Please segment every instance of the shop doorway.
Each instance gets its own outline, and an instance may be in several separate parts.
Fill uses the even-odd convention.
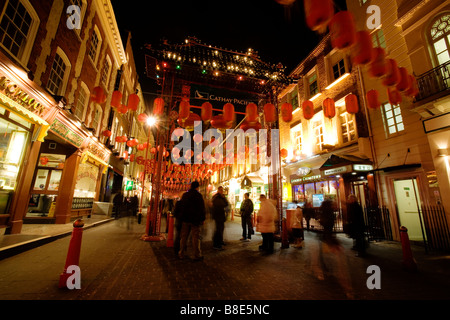
[[[363,208],[364,208],[370,204],[367,203],[368,195],[368,189],[367,184],[368,184],[367,180],[361,180],[359,181],[353,181],[352,184],[352,193],[357,197],[358,201]]]
[[[423,222],[420,209],[421,207],[421,200],[418,187],[417,180],[413,178],[410,179],[394,180],[394,187],[398,217],[400,226],[405,226],[408,230],[409,239],[415,241],[426,241],[426,237],[423,228]]]

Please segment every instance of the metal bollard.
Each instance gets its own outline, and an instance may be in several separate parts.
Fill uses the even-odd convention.
[[[174,218],[172,214],[168,214],[168,235],[166,245],[168,247],[173,247],[174,245]]]
[[[402,226],[401,228],[400,226],[400,234],[402,246],[403,254],[403,259],[402,264],[404,269],[410,271],[417,271],[417,265],[415,260],[413,257],[410,245],[410,243],[407,231],[408,231],[406,227]]]
[[[81,248],[81,243],[84,224],[83,219],[77,219],[73,224],[74,229],[73,230],[72,235],[69,246],[68,252],[64,269],[63,273],[60,274],[59,288],[63,288],[67,287],[67,279],[71,276],[67,272],[68,267],[73,266],[79,266],[79,260]]]

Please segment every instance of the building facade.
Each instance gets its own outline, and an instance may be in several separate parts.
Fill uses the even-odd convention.
[[[0,224],[9,233],[20,233],[23,223],[67,223],[78,217],[86,216],[92,213],[93,202],[104,199],[104,182],[114,150],[109,149],[108,138],[103,133],[111,128],[111,101],[120,70],[128,63],[127,52],[123,45],[110,0],[91,1],[79,0],[45,2],[29,0],[7,0],[0,9],[0,53],[2,88],[1,97],[2,117],[4,133],[5,175],[10,177],[3,181],[3,208]],[[134,85],[126,89],[131,93],[137,86],[137,76]],[[129,124],[126,132],[132,132]]]

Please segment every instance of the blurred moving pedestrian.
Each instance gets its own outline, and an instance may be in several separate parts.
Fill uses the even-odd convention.
[[[303,228],[303,214],[302,209],[300,205],[297,205],[293,219],[291,227],[292,227],[292,231],[294,240],[294,247],[299,248],[303,246],[304,235]]]
[[[312,218],[316,218],[314,216],[314,209],[312,206],[311,202],[306,199],[304,204],[303,211],[303,215],[305,219],[306,223],[306,228],[309,232],[310,228],[310,221]]]
[[[132,214],[132,216],[136,216],[137,214],[139,203],[139,201],[137,195],[134,195],[134,196],[130,198],[130,207]]]
[[[325,240],[330,240],[332,237],[332,233],[335,220],[334,210],[335,208],[333,201],[330,200],[330,199],[326,199],[322,202],[321,207],[321,212],[319,221],[323,228],[323,235]]]
[[[347,207],[347,213],[349,225],[349,236],[355,240],[355,247],[357,251],[357,256],[365,256],[365,223],[364,219],[363,210],[360,204],[359,204],[355,195],[351,194],[348,198]]]
[[[254,207],[252,200],[249,197],[250,193],[245,193],[244,196],[244,200],[241,205],[240,210],[241,218],[241,222],[243,231],[241,241],[250,241],[251,239],[251,235],[253,234],[253,230],[252,215]]]
[[[217,193],[213,196],[212,201],[212,206],[211,210],[212,216],[215,222],[215,229],[213,237],[213,248],[216,250],[223,250],[223,246],[224,242],[223,237],[224,229],[226,218],[226,214],[225,210],[229,205],[229,203],[223,192],[223,187],[221,186],[217,189]]]
[[[114,196],[113,201],[113,209],[115,218],[117,219],[120,217],[122,209],[123,209],[124,201],[122,192],[121,190]]]
[[[199,182],[195,181],[191,183],[190,190],[183,194],[180,205],[182,206],[181,221],[182,221],[180,245],[180,250],[178,255],[180,259],[184,259],[189,233],[191,234],[191,238],[195,261],[203,260],[200,237],[201,227],[204,223],[206,216],[205,204],[202,196],[198,190],[199,186]]]
[[[172,214],[174,218],[174,234],[175,232],[174,239],[174,253],[178,255],[180,248],[181,233],[182,225],[182,219],[183,209],[181,199],[177,199],[179,200],[173,200],[177,202],[175,202],[173,212]]]
[[[263,242],[259,249],[265,252],[270,254],[274,252],[274,241],[275,223],[277,220],[277,212],[276,208],[270,200],[266,198],[265,194],[260,194],[260,209],[258,213],[257,220],[258,218],[257,227],[257,231],[261,232],[263,240]]]

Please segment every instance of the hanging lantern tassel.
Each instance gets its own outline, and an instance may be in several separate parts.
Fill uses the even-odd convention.
[[[346,111],[350,114],[354,114],[358,113],[359,109],[358,100],[357,96],[353,94],[350,94],[345,97],[345,99]]]

